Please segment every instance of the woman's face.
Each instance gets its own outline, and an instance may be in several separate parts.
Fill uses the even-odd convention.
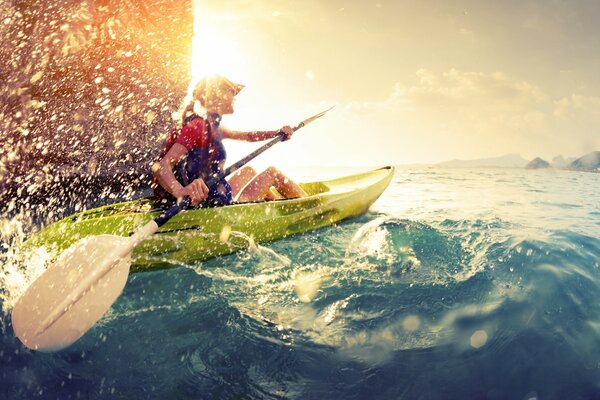
[[[235,93],[234,89],[227,87],[223,87],[225,88],[220,88],[214,91],[212,96],[207,99],[206,110],[209,112],[214,112],[220,115],[228,114],[232,114],[234,111]]]

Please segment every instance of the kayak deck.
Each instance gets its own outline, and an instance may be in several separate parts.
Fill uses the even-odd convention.
[[[132,263],[132,272],[146,271],[195,262],[245,249],[249,246],[248,236],[256,242],[266,242],[336,223],[341,220],[362,214],[381,194],[389,184],[395,171],[391,166],[326,181],[318,181],[299,184],[310,196],[302,198],[265,202],[238,204],[222,207],[186,210],[177,215],[160,228],[158,232],[134,249]],[[73,215],[46,227],[26,242],[27,246],[44,246],[57,255],[76,241],[91,235],[108,234],[128,236],[139,226],[158,216],[160,210],[153,208],[153,202],[149,198],[114,204],[89,210]]]

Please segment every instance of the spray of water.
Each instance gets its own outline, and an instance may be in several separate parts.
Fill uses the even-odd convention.
[[[392,278],[397,278],[417,269],[421,266],[421,262],[417,257],[414,247],[413,239],[411,238],[412,222],[386,217],[380,217],[362,226],[354,235],[346,251],[345,259],[347,264],[351,265],[353,268],[372,269],[377,273],[384,272]],[[384,271],[380,271],[383,267]]]
[[[247,248],[251,254],[256,255],[259,257],[271,257],[279,262],[285,266],[289,266],[291,264],[291,260],[284,256],[279,254],[273,250],[269,248],[256,243],[254,239],[242,232],[238,231],[230,231],[226,238],[222,237],[221,236],[221,240],[227,241],[234,240],[241,240],[247,244]]]
[[[0,300],[3,314],[7,314],[21,295],[29,286],[45,269],[47,264],[52,258],[54,254],[51,249],[45,247],[23,250],[22,245],[26,237],[26,228],[28,223],[24,223],[20,218],[16,217],[9,220],[5,219],[0,220],[0,245],[1,249],[0,258]]]

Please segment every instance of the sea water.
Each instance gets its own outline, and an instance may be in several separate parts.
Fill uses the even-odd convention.
[[[15,337],[10,322],[10,306],[39,270],[44,254],[37,254],[25,266],[18,261],[18,244],[43,222],[18,213],[2,223],[0,378],[0,398],[7,399],[436,399],[583,399],[600,397],[600,174],[553,170],[398,168],[389,188],[365,215],[328,227],[261,246],[249,242],[248,251],[165,270],[131,275],[122,295],[99,323],[71,347],[56,353],[40,353],[26,349]],[[348,172],[329,169],[318,174],[333,176]]]

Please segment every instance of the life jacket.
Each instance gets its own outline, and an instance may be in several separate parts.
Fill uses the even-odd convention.
[[[215,133],[209,122],[195,113],[183,120],[182,127],[175,127],[169,134],[160,155],[161,160],[175,143],[180,143],[188,149],[186,156],[176,164],[173,172],[176,178],[182,185],[186,186],[196,179],[201,178],[205,181],[223,171],[226,159],[226,152],[222,142],[222,134],[218,126],[219,118],[216,118],[216,128]],[[210,190],[206,205],[226,205],[232,203],[231,189],[226,180],[222,179]],[[155,201],[165,204],[174,202],[175,198],[159,184],[155,175],[152,184]],[[179,136],[187,125],[194,130],[186,132],[187,136],[178,142]],[[195,127],[188,125],[194,123]]]

